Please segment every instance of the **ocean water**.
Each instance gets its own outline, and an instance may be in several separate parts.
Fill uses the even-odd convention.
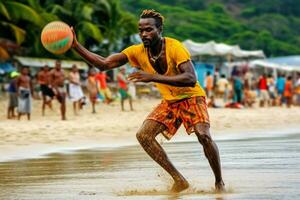
[[[221,156],[223,175],[226,186],[227,192],[220,194],[214,193],[214,178],[200,144],[196,142],[187,142],[167,143],[163,145],[171,160],[187,179],[190,183],[190,188],[178,194],[174,194],[169,192],[173,182],[167,173],[162,170],[139,146],[131,146],[115,148],[99,148],[51,154],[41,158],[0,163],[0,200],[71,200],[128,199],[132,200],[141,199],[160,199],[164,200],[179,199],[196,199],[233,200],[248,199],[258,200],[263,199],[293,200],[300,199],[300,134],[288,134],[274,135],[269,133],[267,137],[255,137],[223,138],[216,140]]]

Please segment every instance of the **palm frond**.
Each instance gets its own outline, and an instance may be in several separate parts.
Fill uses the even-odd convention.
[[[61,14],[71,16],[72,14],[73,13],[69,10],[60,5],[56,4],[52,6],[51,13],[56,15],[60,15]]]
[[[6,27],[10,29],[16,40],[17,44],[21,44],[24,40],[26,35],[26,31],[23,29],[11,23],[7,22],[0,22],[1,25]]]
[[[99,42],[103,40],[103,36],[99,28],[94,24],[90,22],[84,21],[79,24],[80,29],[84,34],[85,35],[90,37],[94,39]]]
[[[13,19],[18,20],[22,19],[33,23],[36,25],[40,26],[42,24],[42,20],[38,13],[33,9],[31,7],[18,2],[8,1],[5,4],[8,11],[11,15]]]
[[[11,20],[11,18],[7,9],[5,5],[1,2],[0,3],[0,12],[7,20]]]

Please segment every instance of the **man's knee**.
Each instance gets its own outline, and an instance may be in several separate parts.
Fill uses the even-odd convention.
[[[210,135],[209,129],[209,125],[207,124],[202,124],[200,125],[195,127],[195,133],[199,141],[202,145],[204,145],[208,144],[212,142],[212,139]]]
[[[198,139],[201,144],[205,146],[211,143],[212,141],[212,137],[211,139],[210,135],[204,134],[200,134],[196,136],[198,137]]]
[[[144,132],[140,131],[136,133],[136,137],[137,139],[140,143],[144,141],[145,140],[145,136]]]

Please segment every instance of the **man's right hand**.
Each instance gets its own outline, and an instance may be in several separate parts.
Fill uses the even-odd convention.
[[[75,48],[78,44],[77,36],[76,35],[75,31],[73,27],[71,27],[71,30],[73,35],[73,39],[72,48]]]

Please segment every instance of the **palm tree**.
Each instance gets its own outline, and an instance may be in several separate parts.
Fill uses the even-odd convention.
[[[46,5],[48,11],[51,13],[56,15],[65,22],[75,28],[77,36],[79,41],[84,44],[89,43],[87,38],[92,39],[94,43],[100,43],[103,38],[101,31],[98,25],[93,22],[94,6],[92,1],[86,1],[80,0],[74,1],[70,0],[66,0],[60,3],[63,4],[51,4]]]
[[[2,0],[0,3],[0,26],[3,31],[0,32],[1,36],[7,36],[11,37],[12,34],[14,38],[18,44],[20,44],[24,41],[26,34],[27,30],[26,32],[25,28],[28,22],[37,26],[41,26],[43,25],[43,21],[41,17],[34,9],[29,6],[19,2],[15,1],[6,0]]]
[[[25,28],[28,24],[33,24],[36,26],[41,26],[42,24],[42,20],[38,13],[33,9],[29,6],[19,2],[15,1],[6,0],[2,0],[0,3],[0,29],[1,27],[0,37],[9,39],[15,41],[19,45],[23,43],[28,32]],[[6,52],[2,51],[4,54],[8,52]]]
[[[104,48],[104,52],[103,49],[101,53],[108,54],[114,51],[119,51],[122,47],[122,40],[124,37],[128,37],[133,34],[137,32],[137,23],[135,17],[131,13],[127,12],[122,9],[118,0],[112,0],[108,1],[104,0],[97,0],[96,2],[102,6],[95,9],[97,16],[102,16],[95,19],[99,25],[100,24],[103,31],[104,38],[106,39],[106,43],[102,44],[99,48]]]
[[[1,27],[0,37],[16,41],[16,43],[26,47],[27,55],[54,57],[42,47],[40,40],[40,34],[43,28],[48,22],[56,20],[61,20],[74,27],[79,41],[88,48],[99,53],[103,48],[106,55],[107,54],[120,49],[120,43],[121,39],[137,31],[136,22],[132,15],[121,8],[119,4],[119,0],[66,0],[62,1],[58,0],[22,0],[22,3],[10,0],[2,0],[0,3],[0,29]],[[60,56],[73,58],[77,55],[69,51],[67,54]]]

